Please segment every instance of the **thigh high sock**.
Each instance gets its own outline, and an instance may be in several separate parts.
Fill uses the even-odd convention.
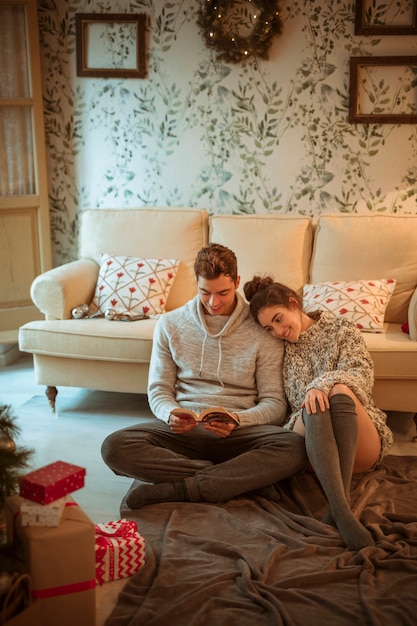
[[[308,457],[312,467],[321,485],[329,503],[330,513],[346,545],[351,549],[357,549],[374,544],[373,538],[367,529],[353,516],[346,493],[346,489],[351,479],[356,449],[358,433],[357,415],[350,405],[350,411],[344,414],[344,428],[339,428],[342,418],[342,410],[339,411],[336,429],[338,433],[337,438],[334,429],[331,409],[323,412],[319,411],[315,414],[309,415],[304,409],[303,418],[306,430],[306,448]],[[344,403],[335,401],[333,405],[340,405]],[[343,429],[343,442],[341,439]]]

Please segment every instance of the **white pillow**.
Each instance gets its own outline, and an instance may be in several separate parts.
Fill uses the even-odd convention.
[[[311,312],[318,309],[328,311],[338,316],[346,317],[355,323],[358,329],[365,332],[383,332],[383,325],[386,308],[395,288],[396,280],[392,279],[379,279],[345,282],[336,281],[316,284],[305,284],[303,290],[303,306],[305,312]]]
[[[173,283],[178,269],[179,261],[171,259],[148,259],[120,256],[113,256],[104,252],[101,256],[101,264],[92,304],[94,308],[104,314],[107,309],[112,308],[118,313],[125,313],[153,315],[157,315],[165,312],[165,306],[168,295]]]

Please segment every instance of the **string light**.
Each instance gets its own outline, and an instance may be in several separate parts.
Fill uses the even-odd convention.
[[[260,58],[267,59],[270,46],[274,37],[281,33],[282,25],[276,0],[255,0],[253,4],[258,5],[252,15],[253,29],[247,37],[241,36],[236,33],[231,33],[228,27],[228,20],[236,0],[206,0],[205,7],[201,8],[197,22],[201,29],[207,46],[216,50],[218,58],[228,62],[237,63],[253,55],[259,56]],[[247,0],[249,4],[253,0]]]

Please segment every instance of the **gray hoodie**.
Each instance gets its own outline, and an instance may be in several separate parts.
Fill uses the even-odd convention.
[[[282,424],[286,419],[287,407],[282,378],[283,344],[272,337],[257,324],[250,315],[249,308],[241,295],[237,293],[237,305],[230,316],[206,316],[198,295],[184,306],[161,316],[155,329],[149,375],[148,396],[150,407],[155,416],[167,423],[171,409],[180,406],[199,412],[203,409],[212,406],[222,406],[239,415],[242,427],[263,424]]]

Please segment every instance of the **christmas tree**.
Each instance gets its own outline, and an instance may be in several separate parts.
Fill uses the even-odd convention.
[[[20,431],[10,405],[0,405],[0,618],[1,622],[24,608],[28,601],[27,593],[22,597],[19,590],[19,605],[7,606],[7,599],[10,591],[16,583],[16,578],[20,580],[24,579],[20,576],[22,566],[20,560],[15,553],[15,548],[13,542],[7,542],[5,507],[6,498],[17,493],[21,474],[26,467],[33,452],[26,448],[16,446],[15,440]]]
[[[9,405],[0,405],[0,522],[0,542],[4,544],[5,538],[5,528],[4,524],[5,502],[8,496],[16,494],[18,490],[19,479],[28,463],[33,451],[23,447],[17,447],[15,441],[20,432],[20,427],[16,424],[16,419]]]

